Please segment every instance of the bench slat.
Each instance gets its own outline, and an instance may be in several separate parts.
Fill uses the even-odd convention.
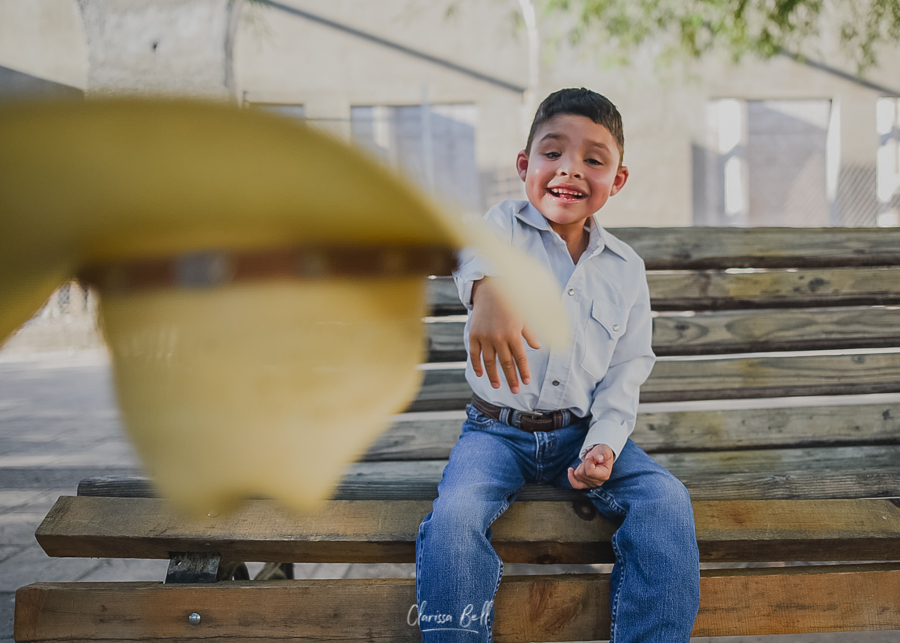
[[[160,499],[60,497],[36,532],[37,541],[51,557],[169,558],[172,552],[218,553],[226,560],[267,562],[414,563],[414,546],[419,524],[431,509],[430,501],[330,501],[314,514],[297,514],[266,500],[249,501],[233,514],[190,521],[183,518]],[[862,561],[895,560],[900,546],[900,506],[888,500],[855,500],[694,502],[694,510],[701,561]],[[575,502],[517,502],[494,524],[492,544],[506,563],[578,564],[603,563],[615,560],[609,542],[615,527],[581,497]]]
[[[689,490],[694,501],[719,500],[890,498],[900,497],[900,446],[891,446],[769,449],[657,454],[653,458],[680,479]],[[350,465],[334,496],[335,500],[434,500],[446,460],[365,462]],[[78,495],[93,496],[151,497],[155,494],[148,480],[141,478],[110,478],[98,477],[84,480],[78,486]],[[579,494],[550,487],[527,485],[518,494],[519,500],[571,500]]]
[[[663,313],[653,319],[653,349],[658,356],[729,354],[735,353],[888,347],[900,345],[900,307],[875,308],[850,307],[844,308],[722,311],[696,313],[689,316]],[[466,361],[467,357],[463,341],[465,318],[454,316],[434,320],[426,325],[428,344],[428,362]]]
[[[768,310],[750,310],[700,313],[690,316],[662,314],[654,318],[653,344],[656,355],[692,355],[784,351],[890,347],[900,345],[900,307],[888,308],[846,307],[838,308]]]
[[[808,267],[900,265],[900,229],[870,228],[727,228],[699,227],[671,227],[667,228],[610,228],[612,233],[633,247],[650,269],[719,268],[744,267],[766,268],[770,267],[793,268]]]
[[[872,305],[888,305],[900,303],[900,267],[884,268],[853,268],[770,270],[754,272],[696,271],[650,272],[647,276],[653,310],[668,311],[723,309]],[[434,315],[460,315],[466,312],[460,302],[454,285],[449,277],[430,280],[429,285],[429,297]]]
[[[662,360],[657,362],[650,376],[641,389],[640,398],[644,403],[695,400],[736,399],[823,395],[850,395],[900,392],[900,353],[881,353],[873,351],[844,355],[798,355],[728,358],[709,358]],[[448,366],[444,368],[426,370],[423,385],[407,411],[427,411],[463,409],[471,398],[471,390],[466,381],[463,366]]]
[[[760,447],[860,446],[882,444],[900,444],[900,402],[886,402],[879,404],[792,407],[783,408],[639,413],[632,439],[649,453],[680,451],[727,450]],[[462,419],[433,419],[418,417],[407,420],[400,417],[376,442],[362,459],[369,461],[447,459],[461,431]]]
[[[15,637],[17,641],[159,640],[199,641],[222,640],[268,641],[272,640],[421,641],[419,630],[406,619],[415,601],[414,579],[342,579],[331,581],[296,580],[273,583],[242,581],[201,586],[151,583],[37,583],[17,591]],[[775,569],[708,570],[701,572],[701,607],[692,635],[697,636],[760,635],[834,631],[900,629],[900,569],[896,566],[817,566]],[[496,600],[495,639],[499,642],[606,640],[609,636],[609,577],[601,574],[508,577],[501,583]],[[187,617],[194,611],[202,616],[199,626],[190,625]]]
[[[802,269],[796,270],[772,270],[743,273],[727,273],[723,271],[675,272],[648,273],[652,308],[656,310],[699,310],[716,309],[798,307],[855,305],[884,305],[900,303],[900,267],[887,268],[838,268],[823,270]]]
[[[900,446],[874,446],[795,449],[772,449],[656,454],[653,458],[684,483],[694,500],[859,498],[868,497],[900,497]],[[338,487],[334,498],[352,500],[383,499],[433,499],[445,464],[442,460],[413,462],[368,462],[351,465]],[[521,500],[552,500],[570,498],[571,493],[544,486],[527,486],[518,494]]]

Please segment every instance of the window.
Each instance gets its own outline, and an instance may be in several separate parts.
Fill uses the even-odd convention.
[[[879,138],[879,146],[876,162],[876,192],[878,204],[877,225],[884,227],[900,227],[900,98],[879,98],[876,104],[876,125]]]
[[[367,149],[387,163],[399,169],[412,180],[465,208],[479,210],[481,203],[475,152],[475,133],[478,109],[472,104],[424,104],[397,106],[373,105],[355,106],[351,108],[351,135],[354,142]]]

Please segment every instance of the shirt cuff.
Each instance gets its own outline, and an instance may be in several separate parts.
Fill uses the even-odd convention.
[[[475,256],[468,259],[453,276],[456,284],[460,300],[467,310],[471,311],[473,307],[472,297],[472,293],[474,282],[478,281],[487,276],[491,276],[495,274],[488,262],[479,256]]]
[[[465,280],[460,280],[458,284],[458,291],[460,300],[466,308],[466,309],[471,311],[473,308],[473,303],[472,299],[474,283],[484,278],[485,274],[479,271],[475,271],[467,274]]]
[[[613,452],[616,460],[624,447],[630,433],[625,424],[619,424],[606,420],[601,420],[594,423],[589,430],[578,457],[583,460],[587,453],[595,446],[599,444],[606,444]]]

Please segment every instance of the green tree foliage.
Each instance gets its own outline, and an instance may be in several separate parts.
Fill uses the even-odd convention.
[[[878,45],[900,41],[900,0],[547,0],[548,10],[568,13],[575,16],[575,25],[569,35],[576,44],[588,35],[610,41],[616,46],[616,57],[626,60],[635,48],[651,38],[661,43],[663,59],[682,53],[696,58],[711,50],[726,50],[736,61],[749,54],[771,57],[783,52],[800,53],[805,42],[828,27],[836,29],[835,35],[845,53],[861,71],[877,64]]]

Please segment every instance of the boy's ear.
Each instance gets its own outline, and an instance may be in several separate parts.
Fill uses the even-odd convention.
[[[629,174],[628,168],[625,166],[620,166],[618,169],[610,191],[610,196],[617,194],[624,186],[627,181]]]
[[[524,150],[519,152],[516,161],[516,168],[520,179],[524,182],[526,178],[527,169],[528,167],[528,155]]]

